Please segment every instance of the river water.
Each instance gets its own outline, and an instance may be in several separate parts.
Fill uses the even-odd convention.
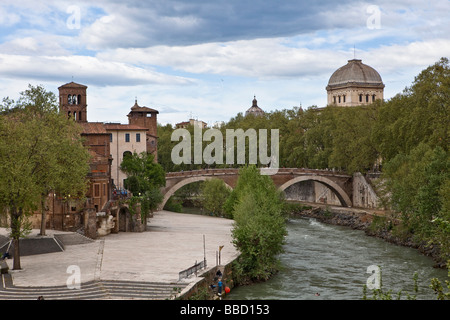
[[[367,273],[368,266],[381,266],[382,287],[385,292],[392,289],[392,293],[403,292],[402,299],[406,299],[406,293],[415,294],[413,276],[417,271],[419,290],[417,294],[417,299],[436,299],[433,290],[429,288],[430,280],[435,277],[440,279],[445,288],[444,282],[447,278],[447,270],[432,268],[434,262],[428,257],[421,254],[415,249],[394,245],[377,238],[366,236],[364,232],[346,227],[324,224],[314,219],[304,218],[292,218],[287,223],[288,234],[286,238],[285,252],[280,257],[283,269],[269,281],[252,285],[236,287],[227,295],[227,299],[248,299],[255,300],[259,299],[288,300],[358,300],[363,298],[363,287],[372,273]],[[367,296],[371,297],[371,291],[367,290]]]

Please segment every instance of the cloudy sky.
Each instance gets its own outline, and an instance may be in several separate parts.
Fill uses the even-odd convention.
[[[212,124],[217,121],[225,121],[249,108],[255,94],[259,105],[265,112],[301,105],[304,109],[314,105],[322,107],[326,104],[326,85],[332,73],[354,56],[379,71],[385,84],[385,98],[389,98],[409,86],[419,72],[443,57],[450,57],[450,0],[425,0],[340,1],[324,0],[314,1],[292,0],[127,0],[50,0],[46,1],[24,0],[0,0],[0,98],[8,96],[14,100],[29,84],[42,86],[56,94],[60,85],[73,81],[88,86],[88,121],[94,121],[127,123],[127,115],[136,97],[139,104],[159,110],[159,122],[174,124],[192,117]]]

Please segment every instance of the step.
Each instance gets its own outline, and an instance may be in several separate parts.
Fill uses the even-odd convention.
[[[115,281],[109,280],[107,281],[92,282],[82,283],[80,289],[69,289],[65,286],[41,287],[22,287],[7,285],[6,288],[0,288],[0,300],[5,299],[12,299],[17,300],[28,299],[33,300],[42,295],[46,300],[61,299],[65,300],[72,299],[136,299],[159,300],[168,299],[186,286],[186,284],[149,282],[145,283],[129,281]]]

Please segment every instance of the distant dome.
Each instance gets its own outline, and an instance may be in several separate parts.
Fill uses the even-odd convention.
[[[263,110],[262,109],[258,107],[256,98],[255,96],[252,102],[252,107],[251,107],[246,111],[245,116],[250,115],[248,114],[252,114],[255,116],[262,116],[265,114]]]
[[[354,85],[359,86],[364,85],[362,86],[384,87],[380,74],[373,68],[369,66],[362,63],[362,60],[356,59],[348,60],[348,63],[335,71],[331,76],[328,83],[327,90],[343,86]]]

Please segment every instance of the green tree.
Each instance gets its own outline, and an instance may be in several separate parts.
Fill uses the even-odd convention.
[[[421,143],[427,144],[433,148],[439,146],[446,150],[450,144],[450,136],[449,132],[450,124],[450,66],[447,58],[441,58],[438,62],[422,71],[415,79],[411,86],[381,106],[378,120],[374,129],[374,139],[378,144],[378,148],[384,161],[388,161],[400,153],[407,154]]]
[[[450,220],[450,214],[448,210],[449,195],[448,191],[450,176],[449,172],[450,160],[448,153],[440,147],[433,148],[422,142],[408,154],[400,154],[395,157],[384,166],[383,173],[386,189],[389,195],[391,208],[399,213],[403,222],[418,241],[427,241],[440,246],[442,257],[445,261],[450,258],[450,230],[447,225]]]
[[[232,232],[233,243],[240,252],[236,267],[237,276],[241,282],[266,280],[279,269],[279,262],[276,256],[283,251],[284,238],[287,233],[283,211],[283,198],[281,194],[276,188],[270,176],[260,174],[259,169],[252,165],[241,169],[236,187],[229,198],[229,204],[233,209],[233,218],[235,222]]]
[[[45,226],[45,210],[42,205],[49,192],[53,191],[62,194],[70,194],[75,197],[83,198],[87,189],[86,175],[89,169],[89,154],[82,144],[78,125],[64,115],[59,113],[54,94],[46,91],[42,86],[34,87],[30,85],[28,90],[21,92],[21,96],[17,104],[9,103],[12,101],[5,98],[0,114],[0,206],[9,210],[11,221],[11,236],[14,242],[14,256],[13,269],[21,269],[20,262],[19,239],[27,234],[30,225],[27,221],[27,216],[41,206],[43,214],[42,220]]]
[[[228,197],[231,192],[223,180],[214,178],[203,182],[201,193],[202,193],[202,205],[207,211],[211,212],[216,216],[222,216],[225,214],[224,205]]]
[[[150,213],[155,210],[162,201],[163,197],[160,189],[165,185],[165,173],[161,165],[154,161],[154,156],[145,152],[138,154],[135,152],[131,155],[125,156],[122,161],[120,168],[127,176],[125,183],[125,188],[132,192],[133,196],[131,200],[132,203],[139,201],[141,204],[141,211],[142,219],[145,220]]]
[[[377,102],[367,106],[363,106],[348,108],[341,108],[331,107],[334,114],[335,126],[332,132],[332,151],[329,157],[329,166],[342,169],[351,174],[355,172],[365,172],[373,168],[379,156],[376,144],[373,139],[373,128],[377,121],[378,108],[381,102]]]

